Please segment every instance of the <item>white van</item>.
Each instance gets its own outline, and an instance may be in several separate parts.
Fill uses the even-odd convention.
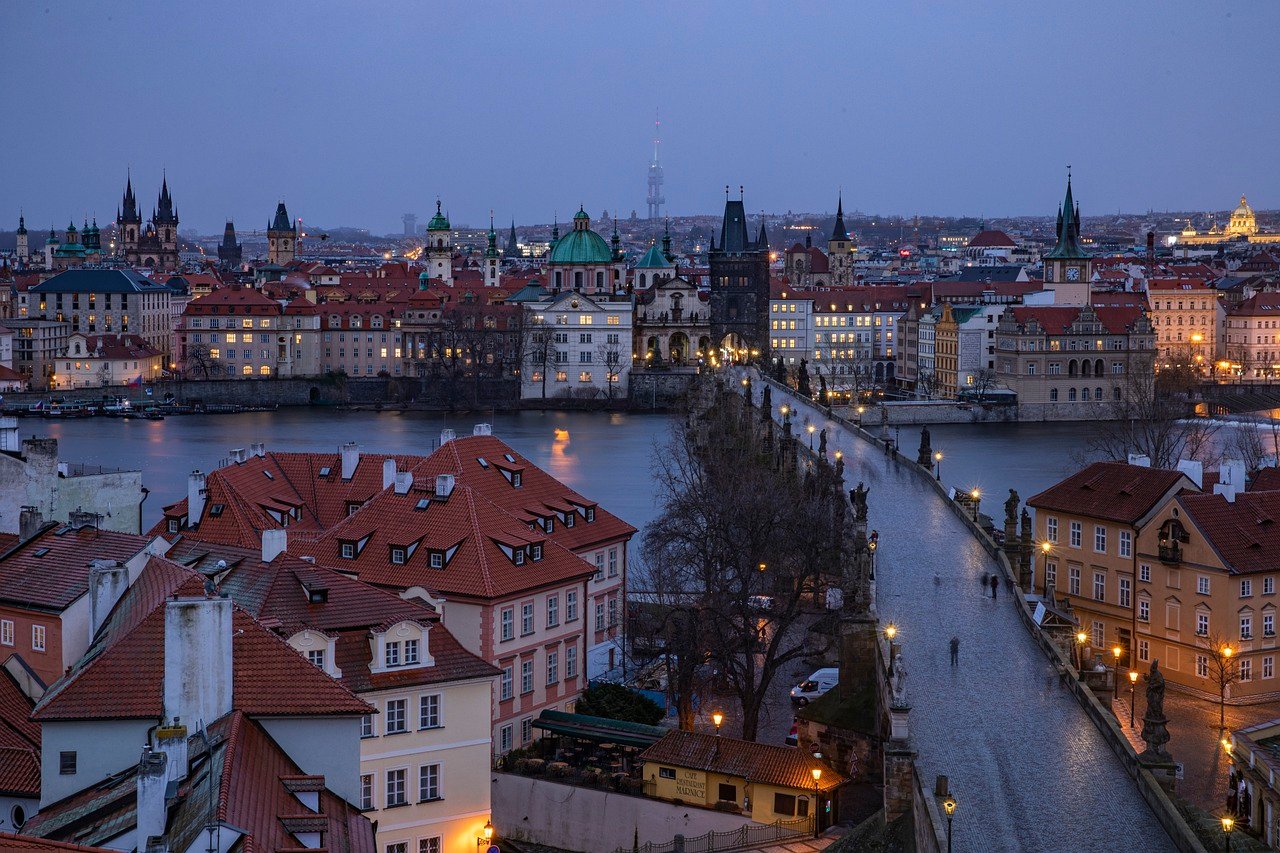
[[[803,706],[823,695],[837,685],[839,673],[838,668],[832,667],[817,670],[806,679],[790,691],[791,702],[799,706]]]

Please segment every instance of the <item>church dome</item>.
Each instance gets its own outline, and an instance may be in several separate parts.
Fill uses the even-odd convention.
[[[652,269],[666,269],[675,266],[666,257],[656,243],[650,246],[646,253],[636,265],[637,268]]]
[[[1254,211],[1247,202],[1246,198],[1243,194],[1240,198],[1240,205],[1233,211],[1232,216],[1247,216],[1251,217],[1254,216]]]
[[[604,238],[590,228],[590,218],[582,208],[574,217],[572,230],[556,242],[550,252],[549,264],[573,264],[596,265],[613,263],[613,254]]]
[[[440,200],[437,200],[437,209],[435,214],[428,223],[427,228],[428,231],[448,231],[451,227],[448,218],[442,213]]]

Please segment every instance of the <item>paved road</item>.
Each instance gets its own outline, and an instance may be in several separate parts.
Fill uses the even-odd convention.
[[[877,598],[880,620],[897,624],[906,667],[911,728],[928,787],[935,774],[947,774],[960,805],[954,827],[956,851],[1024,851],[1173,851],[1173,845],[1084,711],[1063,687],[1018,617],[1002,585],[998,601],[979,588],[981,575],[996,571],[996,565],[937,494],[909,466],[889,460],[882,449],[861,440],[800,399],[785,400],[775,389],[772,403],[792,405],[794,429],[802,435],[806,420],[828,430],[828,450],[844,452],[847,485],[868,484],[871,527],[880,531]],[[949,667],[948,642],[953,635],[960,638],[960,668]],[[761,393],[758,381],[753,390],[758,405]]]

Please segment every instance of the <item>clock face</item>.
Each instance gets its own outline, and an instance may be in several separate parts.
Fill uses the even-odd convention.
[[[1069,281],[1078,281],[1080,274],[1080,270],[1076,267],[1071,267],[1066,270],[1066,279]]]

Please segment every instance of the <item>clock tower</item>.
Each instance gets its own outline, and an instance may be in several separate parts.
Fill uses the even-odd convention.
[[[1055,305],[1089,305],[1092,274],[1092,256],[1081,247],[1079,235],[1080,217],[1078,205],[1073,199],[1070,171],[1064,201],[1058,212],[1057,223],[1057,242],[1051,250],[1043,255],[1046,289],[1053,291]]]

